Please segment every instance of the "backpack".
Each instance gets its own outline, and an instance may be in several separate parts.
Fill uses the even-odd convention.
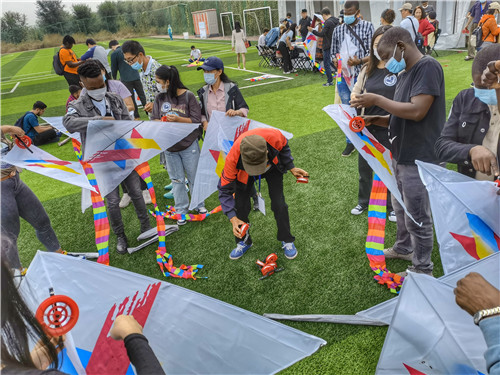
[[[25,116],[29,113],[29,111],[27,112],[15,122],[14,126],[18,127],[24,130],[24,128],[23,128]]]
[[[415,39],[414,41],[418,49],[421,53],[425,55],[426,53],[426,49],[424,45],[424,38],[422,34],[415,30],[415,28],[411,19],[410,18],[410,22],[413,30],[415,34]]]
[[[482,29],[483,23],[480,23],[474,31],[473,30],[472,37],[470,38],[475,37],[475,44],[476,50],[480,51],[479,50],[485,39],[490,35],[491,31],[491,29],[487,35],[483,39],[483,34]]]
[[[62,76],[64,73],[64,65],[61,63],[59,53],[60,53],[60,49],[53,57],[53,68],[56,74]]]

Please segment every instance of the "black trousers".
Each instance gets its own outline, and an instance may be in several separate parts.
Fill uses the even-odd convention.
[[[37,146],[45,144],[54,142],[58,140],[56,131],[52,129],[51,129],[44,132],[36,134],[33,140],[34,145]]]
[[[358,204],[364,207],[368,207],[372,187],[373,177],[373,171],[366,160],[358,152],[358,165],[359,179],[358,200]],[[373,129],[369,129],[373,136],[386,148],[390,149],[390,144],[389,139],[388,130],[377,130]],[[388,190],[387,199],[387,208],[388,212],[394,211],[393,210],[390,192]]]
[[[266,179],[269,192],[269,196],[271,200],[271,208],[274,214],[278,229],[277,236],[278,241],[291,242],[295,242],[295,237],[291,235],[288,207],[285,201],[283,190],[283,174],[277,168],[273,166],[266,173],[261,176],[261,179]],[[235,200],[235,205],[237,216],[240,220],[249,223],[249,214],[252,207],[250,199],[253,195],[255,190],[254,185],[254,177],[250,176],[247,185],[238,182],[236,183]],[[245,243],[250,244],[253,242],[250,235]],[[235,237],[236,243],[240,242],[241,238]]]
[[[134,88],[143,106],[146,104],[146,98],[143,87],[142,83],[139,79],[134,81],[122,81],[122,82],[127,88],[132,95],[132,97],[134,105],[134,117],[139,119],[140,115],[139,114],[135,96],[134,93]]]
[[[69,73],[65,71],[64,70],[63,74],[68,84],[68,86],[73,85],[80,86],[80,79],[78,74]]]
[[[289,72],[293,70],[292,63],[289,51],[287,46],[285,42],[280,42],[278,46],[278,50],[279,50],[282,56],[282,68],[284,72]]]

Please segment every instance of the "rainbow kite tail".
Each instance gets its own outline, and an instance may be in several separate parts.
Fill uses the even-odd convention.
[[[91,191],[91,197],[94,219],[95,237],[95,241],[99,256],[98,257],[97,262],[102,264],[109,265],[109,239],[110,227],[105,205],[98,186],[92,166],[83,160],[83,154],[81,150],[81,144],[77,140],[72,139],[73,148],[78,159],[82,166],[90,184],[96,191],[96,192]]]
[[[397,289],[401,286],[404,279],[398,275],[390,272],[387,268],[383,251],[384,247],[386,218],[387,188],[377,175],[374,174],[372,189],[370,197],[368,215],[368,232],[366,242],[366,252],[371,268],[375,273],[374,279],[380,284],[388,287],[392,293],[398,293]]]
[[[165,219],[166,218],[174,220],[198,221],[204,221],[207,217],[216,213],[221,212],[222,209],[220,205],[205,214],[177,214],[175,210],[175,207],[168,205],[166,207]]]

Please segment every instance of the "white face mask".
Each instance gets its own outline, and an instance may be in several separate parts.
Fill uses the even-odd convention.
[[[165,89],[161,83],[157,83],[156,85],[159,92],[162,93],[166,93],[168,89],[168,87],[165,87]]]
[[[93,90],[87,90],[89,96],[93,99],[97,101],[102,101],[104,98],[107,91],[107,88],[106,87],[102,88]]]

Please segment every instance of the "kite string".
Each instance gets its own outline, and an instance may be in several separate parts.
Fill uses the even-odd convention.
[[[83,154],[81,148],[81,143],[75,139],[72,139],[73,148],[78,159],[84,170],[86,176],[90,184],[97,192],[91,191],[91,198],[94,218],[95,238],[96,246],[99,254],[97,262],[102,264],[109,265],[109,236],[110,228],[105,205],[98,186],[92,166],[87,162],[83,161]]]

